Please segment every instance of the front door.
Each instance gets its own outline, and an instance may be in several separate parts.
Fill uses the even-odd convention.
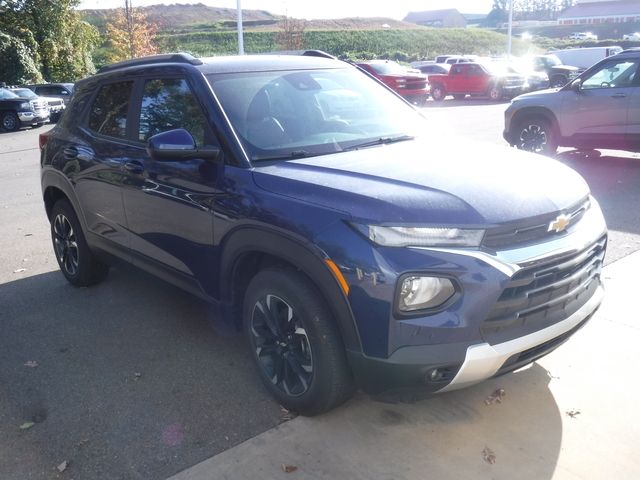
[[[179,77],[147,78],[143,82],[137,104],[139,113],[137,139],[140,143],[137,154],[129,158],[125,168],[128,178],[124,192],[124,202],[131,239],[131,247],[134,257],[134,263],[157,274],[165,273],[172,276],[171,280],[188,289],[198,288],[208,292],[214,281],[212,264],[213,222],[212,206],[223,169],[221,164],[202,159],[156,161],[150,158],[145,149],[146,141],[152,136],[161,132],[181,128],[186,129],[193,136],[197,146],[217,146],[217,142],[200,105],[187,80]]]
[[[588,143],[603,144],[624,148],[627,130],[628,110],[630,99],[635,89],[633,84],[638,65],[637,61],[613,58],[587,77],[583,78],[580,90],[576,92],[567,92],[562,107],[560,123],[563,129],[562,136],[573,136]]]
[[[633,85],[633,90],[630,97],[628,112],[628,125],[627,130],[628,142],[634,151],[640,151],[640,67],[634,76]]]

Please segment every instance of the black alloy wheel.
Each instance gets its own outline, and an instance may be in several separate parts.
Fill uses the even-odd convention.
[[[1,121],[1,125],[4,130],[11,132],[18,130],[20,126],[20,121],[16,113],[12,112],[6,112],[2,114]]]
[[[79,249],[76,235],[72,226],[69,220],[63,213],[59,213],[54,219],[52,224],[54,248],[59,265],[63,272],[70,276],[74,277],[78,274],[79,266]]]
[[[307,333],[300,321],[295,310],[283,299],[275,295],[268,294],[260,298],[255,304],[251,320],[251,333],[254,339],[252,343],[255,349],[255,354],[264,373],[270,380],[272,384],[289,396],[298,396],[307,392],[313,379],[313,356]]]

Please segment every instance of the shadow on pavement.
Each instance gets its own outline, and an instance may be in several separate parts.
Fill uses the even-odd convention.
[[[56,466],[65,460],[70,462],[69,473],[73,478],[128,479],[164,478],[279,424],[280,408],[262,388],[241,334],[218,323],[209,305],[164,283],[150,279],[144,274],[113,269],[107,280],[99,286],[79,289],[68,285],[58,270],[0,285],[0,476],[3,480],[52,479]],[[18,427],[26,422],[34,422],[34,426],[23,431]],[[28,361],[38,362],[36,369],[24,365]]]

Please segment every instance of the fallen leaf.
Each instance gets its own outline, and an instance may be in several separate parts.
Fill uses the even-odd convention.
[[[566,414],[572,418],[576,418],[577,416],[581,414],[582,413],[578,410],[573,409],[573,410],[566,411]]]
[[[26,271],[26,268],[21,268],[14,270],[13,273],[21,273]]]
[[[26,422],[19,426],[19,428],[22,430],[26,430],[29,429],[35,425],[35,423],[33,422]]]
[[[496,403],[502,403],[502,400],[506,394],[505,390],[501,388],[500,388],[498,389],[497,389],[490,395],[485,399],[485,403],[486,405],[490,405]]]
[[[34,368],[38,367],[38,365],[37,361],[31,360],[29,360],[23,365],[30,368]]]
[[[283,422],[291,420],[294,418],[292,413],[287,409],[281,405],[280,410],[280,421]]]
[[[290,465],[282,464],[282,468],[285,473],[292,473],[298,470],[298,467],[293,465]]]
[[[69,462],[65,460],[56,467],[58,471],[62,473],[63,472],[68,468],[69,464]]]
[[[32,233],[28,233],[23,235],[26,237],[33,236],[33,234]]]
[[[482,452],[483,457],[484,461],[485,461],[490,464],[495,464],[496,460],[496,456],[494,452],[488,447],[485,447]]]

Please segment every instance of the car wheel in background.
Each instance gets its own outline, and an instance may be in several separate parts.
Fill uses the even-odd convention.
[[[16,113],[12,112],[3,112],[0,118],[0,126],[5,130],[10,132],[18,130],[20,126],[20,121]]]
[[[338,328],[324,301],[308,279],[293,269],[271,268],[259,272],[250,282],[243,303],[243,321],[246,334],[261,377],[270,393],[287,409],[306,415],[315,415],[332,409],[350,397],[354,389],[353,383]]]
[[[488,95],[491,101],[498,101],[502,100],[503,96],[503,90],[501,86],[499,85],[494,85],[492,86],[491,86],[488,92]]]
[[[431,95],[434,101],[442,101],[444,100],[446,96],[446,92],[443,86],[442,86],[438,84],[434,84],[431,88]]]
[[[560,88],[564,86],[568,83],[568,81],[567,77],[561,75],[557,75],[553,77],[552,77],[550,81],[550,87],[553,88]]]
[[[551,156],[555,155],[558,146],[556,133],[554,127],[551,122],[544,118],[540,117],[529,117],[517,122],[513,140],[515,146],[519,149],[527,151]]]
[[[51,233],[54,251],[60,270],[68,281],[75,286],[88,286],[101,282],[107,275],[109,267],[94,256],[87,244],[75,211],[67,200],[58,200],[52,208],[51,217]]]

